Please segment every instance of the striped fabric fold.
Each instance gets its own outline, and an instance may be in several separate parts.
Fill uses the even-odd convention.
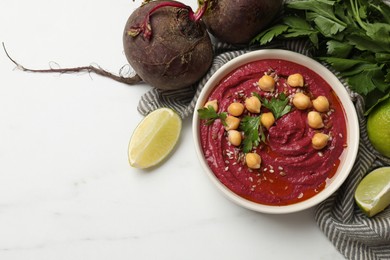
[[[364,115],[364,102],[363,98],[349,89],[347,84],[339,77],[348,91],[357,111],[360,127],[360,140],[358,156],[349,176],[339,190],[318,206],[315,210],[315,220],[322,231],[346,259],[361,260],[381,260],[390,259],[390,207],[370,219],[363,214],[354,201],[354,192],[361,179],[370,171],[381,166],[390,166],[390,159],[383,156],[374,149],[369,141],[366,129],[366,119]],[[215,57],[212,65],[207,74],[196,84],[185,89],[170,91],[164,91],[153,89],[142,96],[139,102],[138,110],[143,116],[158,108],[167,107],[176,110],[183,119],[193,114],[196,102],[203,87],[209,78],[224,64],[234,58],[245,53],[255,50],[251,48],[238,49],[232,46],[216,42],[214,46]],[[292,40],[290,41],[273,43],[263,48],[275,48],[291,50],[312,57],[310,42],[302,40]],[[390,4],[390,0],[383,1]]]

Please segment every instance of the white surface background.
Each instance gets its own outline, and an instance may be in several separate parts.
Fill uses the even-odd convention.
[[[191,118],[185,120],[180,141],[174,154],[161,166],[150,171],[143,171],[131,168],[127,160],[127,146],[132,132],[143,117],[137,112],[137,103],[142,94],[149,90],[149,85],[129,86],[95,75],[69,75],[35,74],[18,71],[0,49],[0,259],[56,260],[153,259],[343,259],[315,224],[312,208],[300,213],[279,216],[256,213],[234,205],[212,186],[197,160],[192,139]],[[88,65],[94,62],[115,73],[126,63],[122,43],[122,31],[128,17],[142,0],[97,1],[87,0],[0,0],[0,38],[14,59],[30,68],[46,68],[51,60],[63,67]],[[184,1],[196,10],[196,0]]]

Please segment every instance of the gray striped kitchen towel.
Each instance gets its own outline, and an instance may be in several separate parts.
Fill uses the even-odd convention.
[[[381,166],[390,166],[390,159],[379,154],[372,146],[368,139],[366,128],[366,119],[364,115],[364,101],[362,97],[349,89],[346,83],[340,78],[349,93],[357,112],[360,125],[360,140],[358,156],[349,176],[339,190],[315,208],[315,219],[319,227],[334,245],[346,259],[369,260],[390,260],[390,207],[370,219],[363,214],[354,201],[354,192],[361,179],[370,171]],[[200,92],[207,81],[215,72],[220,67],[233,58],[253,50],[252,48],[235,49],[231,46],[220,43],[214,43],[215,58],[209,71],[198,83],[186,89],[181,90],[161,91],[154,88],[142,96],[137,109],[143,116],[160,107],[169,107],[177,111],[183,119],[192,115]],[[262,48],[279,48],[291,50],[308,56],[312,56],[310,43],[298,39],[281,43],[274,43]],[[385,0],[389,4],[390,0]]]

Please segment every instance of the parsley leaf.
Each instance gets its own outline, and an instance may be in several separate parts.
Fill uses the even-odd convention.
[[[284,93],[280,93],[277,98],[273,97],[269,100],[265,98],[261,98],[258,94],[256,94],[260,99],[262,103],[262,105],[270,110],[273,114],[275,118],[275,120],[290,112],[291,111],[291,107],[289,104],[288,106],[289,100]]]
[[[205,107],[197,110],[198,114],[200,119],[205,120],[206,120],[205,124],[208,125],[212,124],[216,119],[220,119],[223,125],[227,125],[226,124],[225,120],[227,116],[227,112],[217,113],[213,107],[214,106],[209,105],[208,107]]]
[[[266,29],[260,34],[253,39],[251,43],[259,42],[262,45],[272,41],[272,39],[286,31],[289,27],[286,25],[276,25],[276,26]]]
[[[325,27],[320,23],[325,20],[327,25],[330,21],[334,24],[337,24],[339,28],[337,30],[341,29],[342,27],[346,28],[347,24],[337,18],[334,13],[334,6],[337,2],[333,0],[332,1],[322,0],[307,0],[305,1],[295,1],[288,4],[288,7],[293,9],[300,10],[306,10],[307,14],[311,14],[309,18],[320,18],[320,21],[314,21],[317,26],[319,25],[323,28]]]
[[[346,58],[350,53],[353,48],[350,44],[342,42],[335,40],[330,40],[326,43],[327,47],[327,54],[334,57],[342,58]]]
[[[242,145],[243,145],[243,152],[246,153],[250,152],[253,148],[254,147],[258,146],[260,142],[260,137],[259,132],[260,130],[262,134],[262,129],[260,125],[260,116],[247,116],[243,117],[240,123],[240,128],[244,133],[244,137]]]
[[[329,63],[341,73],[341,75],[345,77],[351,87],[351,89],[366,96],[372,91],[376,89],[384,93],[386,92],[389,86],[384,80],[385,76],[382,69],[383,65],[379,65],[376,63],[369,62],[368,60],[361,60],[357,59],[353,60],[339,58],[325,57],[320,59],[327,61]]]

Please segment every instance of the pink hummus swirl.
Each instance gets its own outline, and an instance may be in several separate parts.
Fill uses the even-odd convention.
[[[321,191],[336,172],[342,154],[346,145],[346,123],[344,111],[336,95],[326,81],[313,71],[299,64],[277,59],[268,59],[247,64],[237,69],[224,78],[213,90],[207,100],[218,100],[219,107],[218,112],[227,111],[227,107],[233,102],[242,102],[245,97],[250,97],[254,91],[264,98],[276,97],[283,92],[290,98],[300,89],[289,87],[285,80],[290,74],[299,73],[304,77],[305,83],[304,91],[310,95],[312,99],[321,95],[328,98],[330,105],[330,111],[321,114],[325,125],[322,129],[312,129],[307,122],[307,114],[314,109],[298,110],[291,104],[292,108],[290,112],[278,119],[268,130],[263,128],[267,140],[256,147],[251,151],[260,155],[262,160],[260,169],[250,169],[245,164],[242,149],[229,143],[226,132],[222,123],[219,119],[208,125],[201,122],[200,127],[201,143],[204,155],[210,168],[223,185],[238,195],[254,202],[270,205],[288,205],[310,198]],[[265,92],[260,90],[257,83],[261,75],[272,72],[277,80],[275,92]],[[312,147],[311,140],[314,134],[319,131],[330,136],[327,146],[319,151]],[[269,111],[265,108],[261,107],[261,113]]]

